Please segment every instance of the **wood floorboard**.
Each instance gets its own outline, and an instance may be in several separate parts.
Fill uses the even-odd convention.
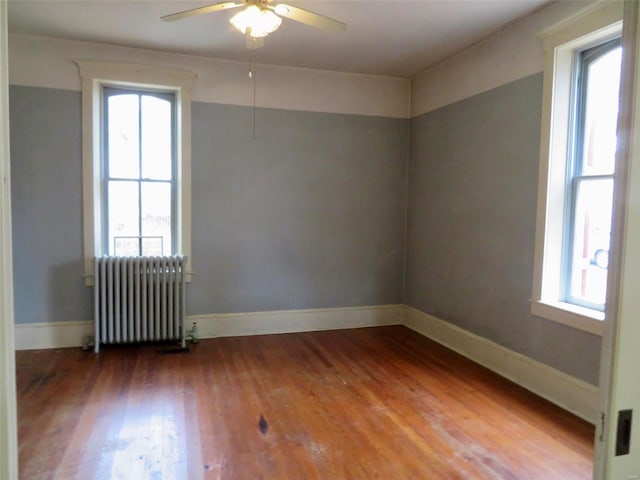
[[[29,480],[74,479],[196,480],[201,479],[359,479],[587,480],[591,478],[594,427],[514,384],[406,328],[390,327],[202,340],[183,354],[158,354],[167,346],[141,345],[103,348],[98,356],[78,349],[17,351],[17,372],[20,478]]]

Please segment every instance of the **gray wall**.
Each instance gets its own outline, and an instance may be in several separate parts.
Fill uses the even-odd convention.
[[[14,282],[15,296],[15,318],[18,323],[91,320],[91,291],[84,286],[82,252],[82,197],[81,98],[79,92],[10,86],[10,122]]]
[[[256,110],[254,138],[253,108],[194,103],[192,123],[193,282],[188,288],[188,310],[189,314],[393,304],[401,301],[405,199],[404,188],[409,139],[409,120],[263,109]],[[91,319],[91,290],[82,284],[81,118],[80,92],[12,86],[10,90],[16,321],[22,323]]]
[[[534,244],[542,94],[542,74],[537,74],[425,114],[412,120],[409,174],[409,211],[405,303],[591,383],[597,384],[601,338],[531,315],[529,302],[532,289]]]
[[[193,107],[193,257],[195,276],[189,295],[191,310],[195,313],[225,312],[395,304],[401,301],[405,200],[404,190],[409,138],[409,120],[264,109],[256,110],[254,136],[252,108],[200,103]]]

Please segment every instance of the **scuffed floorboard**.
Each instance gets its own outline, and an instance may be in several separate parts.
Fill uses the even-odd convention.
[[[19,414],[20,478],[31,480],[54,479],[134,479],[138,480],[257,479],[497,479],[586,480],[591,478],[594,427],[506,380],[406,328],[395,326],[375,328],[203,340],[181,355],[159,355],[167,346],[148,345],[104,348],[99,355],[74,349],[17,352]]]

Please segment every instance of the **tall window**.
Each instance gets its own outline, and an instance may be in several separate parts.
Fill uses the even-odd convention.
[[[94,285],[94,257],[104,255],[132,256],[183,255],[187,259],[186,282],[191,278],[191,93],[195,76],[192,72],[141,64],[77,60],[82,83],[83,161],[83,224],[84,276],[86,285]]]
[[[604,311],[613,197],[613,177],[615,162],[617,117],[621,61],[620,39],[616,39],[583,51],[576,55],[577,69],[575,84],[576,99],[572,124],[575,124],[568,188],[567,240],[564,254],[565,264],[564,286],[565,300],[570,303]]]
[[[622,2],[601,2],[587,8],[578,15],[541,33],[545,56],[543,96],[534,272],[531,314],[598,335],[602,334],[605,305],[612,211],[621,56]]]
[[[128,90],[123,88],[103,87],[103,110],[105,117],[103,125],[103,209],[102,219],[105,224],[103,230],[105,244],[103,250],[110,255],[123,256],[134,256],[171,255],[175,252],[173,239],[176,231],[174,210],[176,201],[175,170],[175,99],[173,93]]]

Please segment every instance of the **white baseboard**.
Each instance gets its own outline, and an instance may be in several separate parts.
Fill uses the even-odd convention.
[[[193,315],[186,318],[186,326],[189,330],[194,322],[197,322],[198,338],[207,338],[299,332],[308,331],[342,329],[402,324],[403,305],[374,306],[320,309],[221,314]],[[94,333],[92,321],[15,324],[15,349],[20,350],[76,347],[81,346],[85,337]]]
[[[477,335],[406,305],[403,325],[445,346],[563,408],[591,423],[596,424],[599,407],[598,388],[592,385]]]
[[[91,321],[68,321],[66,322],[15,324],[15,350],[43,349],[74,347],[81,346],[85,337],[94,334],[94,323]]]
[[[188,316],[187,321],[187,328],[191,328],[192,322],[197,322],[198,338],[208,338],[301,332],[309,331],[343,329],[389,325],[398,325],[402,323],[404,311],[402,305],[376,306],[320,309],[240,313],[200,315]]]

